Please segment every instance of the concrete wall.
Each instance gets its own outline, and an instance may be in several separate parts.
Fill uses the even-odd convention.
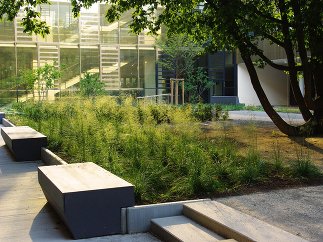
[[[289,83],[286,74],[273,68],[267,65],[264,69],[257,68],[257,72],[263,88],[268,98],[272,105],[289,105]],[[247,105],[260,105],[259,100],[252,86],[248,72],[244,63],[240,63],[242,64],[238,64],[238,95],[240,103],[243,103]]]

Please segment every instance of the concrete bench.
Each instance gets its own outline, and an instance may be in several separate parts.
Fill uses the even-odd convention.
[[[5,113],[4,112],[0,112],[0,124],[2,124],[2,119],[5,118]]]
[[[46,136],[27,126],[19,126],[15,127],[1,127],[1,134],[7,146],[10,150],[17,161],[24,161],[41,160],[41,147],[47,146],[47,138]]]
[[[93,163],[89,162],[87,163],[79,163],[64,165],[44,166],[38,168],[38,179],[44,193],[48,201],[64,221],[75,239],[87,238],[121,233],[121,208],[134,206],[134,189],[133,185],[127,182]]]

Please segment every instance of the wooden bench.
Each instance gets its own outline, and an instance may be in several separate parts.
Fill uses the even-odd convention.
[[[48,201],[64,221],[75,239],[87,238],[121,233],[121,208],[134,206],[134,189],[133,185],[127,182],[93,163],[89,162],[87,163],[79,163],[64,165],[44,166],[38,168],[38,179],[42,189]]]
[[[1,127],[1,134],[7,146],[10,150],[17,161],[24,161],[41,160],[41,147],[47,146],[47,138],[46,136],[27,126],[18,126],[14,127]]]

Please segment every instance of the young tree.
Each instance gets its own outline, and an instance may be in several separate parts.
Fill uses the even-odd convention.
[[[86,72],[84,75],[84,76],[80,81],[80,92],[82,96],[89,97],[94,97],[103,93],[104,91],[104,83],[99,80],[99,77],[97,73],[90,73]]]
[[[188,97],[190,102],[199,102],[202,98],[202,93],[213,85],[213,82],[209,80],[205,71],[201,68],[196,66],[196,59],[204,52],[204,48],[197,44],[186,34],[172,34],[166,39],[160,39],[157,41],[157,45],[161,50],[163,54],[163,58],[158,59],[158,63],[166,70],[175,71],[175,78],[184,78],[185,82],[185,91]]]
[[[43,100],[48,97],[48,90],[53,87],[54,87],[55,81],[56,81],[60,78],[61,74],[58,68],[52,65],[46,64],[44,65],[46,66],[41,67],[36,70],[36,74],[38,87],[39,100]]]

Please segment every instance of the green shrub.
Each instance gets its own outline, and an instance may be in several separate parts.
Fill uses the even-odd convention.
[[[13,105],[16,111],[10,118],[18,125],[28,125],[37,129],[41,127],[41,132],[48,136],[49,142],[49,148],[56,152],[69,163],[91,161],[110,171],[135,185],[135,195],[137,203],[147,203],[180,200],[213,195],[219,193],[230,192],[244,185],[261,181],[271,178],[267,163],[263,161],[256,151],[256,143],[245,156],[238,154],[238,143],[224,135],[216,139],[208,138],[197,120],[210,120],[212,116],[212,105],[199,104],[195,106],[186,105],[178,107],[166,105],[148,104],[138,104],[130,97],[119,98],[105,97],[99,97],[94,100],[82,99],[61,99],[53,103],[44,102],[40,103],[29,102]],[[306,163],[299,163],[294,173],[303,176],[311,175],[311,166]],[[251,143],[256,141],[255,135],[249,138]]]
[[[213,117],[213,110],[212,105],[208,104],[206,104],[198,103],[198,104],[193,106],[192,113],[194,117],[198,120],[202,122],[211,121]]]

